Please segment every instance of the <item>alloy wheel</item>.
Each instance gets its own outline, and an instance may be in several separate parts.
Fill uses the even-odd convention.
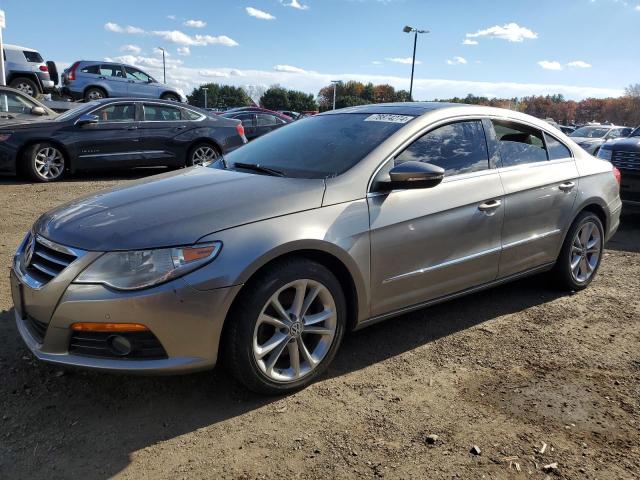
[[[197,165],[202,166],[214,161],[219,157],[215,149],[209,146],[200,146],[193,151],[192,158],[192,165]]]
[[[595,223],[590,221],[582,225],[575,235],[571,247],[570,262],[571,272],[575,281],[579,283],[583,283],[590,279],[594,273],[600,258],[602,247],[601,234],[599,229]]]
[[[35,93],[32,87],[32,86],[25,82],[21,82],[16,85],[16,89],[32,97],[35,97]]]
[[[260,371],[271,380],[283,383],[294,382],[311,373],[322,361],[329,351],[336,335],[337,323],[336,305],[333,297],[327,287],[316,281],[308,279],[300,279],[286,285],[273,294],[264,306],[255,325],[253,337],[253,354]]]
[[[64,158],[61,152],[56,148],[48,146],[40,149],[34,154],[34,162],[35,170],[40,177],[47,180],[55,180],[63,174],[64,170]]]

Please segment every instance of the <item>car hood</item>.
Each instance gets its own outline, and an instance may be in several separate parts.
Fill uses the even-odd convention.
[[[194,167],[137,181],[70,202],[44,214],[34,225],[35,232],[55,242],[80,249],[96,251],[131,250],[193,244],[204,236],[225,229],[274,217],[320,207],[325,189],[324,180],[274,177],[212,168]]]
[[[3,119],[0,123],[0,129],[4,131],[9,131],[24,130],[32,128],[38,128],[38,129],[49,126],[61,125],[58,123],[53,121],[48,117],[38,117],[34,118],[25,118]]]
[[[623,151],[629,151],[640,152],[640,136],[635,136],[633,137],[623,138],[608,142],[605,146],[609,149],[613,149]]]

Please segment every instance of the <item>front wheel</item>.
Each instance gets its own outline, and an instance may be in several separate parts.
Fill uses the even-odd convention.
[[[39,182],[50,182],[59,180],[64,176],[66,165],[65,155],[57,146],[49,143],[39,143],[33,145],[27,149],[24,156],[24,160],[27,173],[35,180]]]
[[[590,212],[582,212],[572,224],[566,237],[559,256],[553,270],[557,282],[561,288],[576,291],[586,288],[594,279],[601,262],[604,245],[604,229],[598,216]]]
[[[225,331],[225,363],[233,375],[248,388],[259,393],[282,394],[297,390],[308,385],[324,372],[334,357],[343,337],[346,323],[346,301],[339,282],[333,274],[321,264],[306,259],[296,259],[275,265],[247,285],[228,320],[229,324]]]

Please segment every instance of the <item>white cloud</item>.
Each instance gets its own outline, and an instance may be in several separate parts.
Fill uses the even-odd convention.
[[[542,68],[546,70],[552,70],[557,71],[562,70],[562,65],[557,61],[553,61],[543,60],[538,62],[538,65]]]
[[[126,44],[128,45],[123,45],[120,49],[121,51],[134,54],[136,55],[140,54],[141,50],[143,50],[139,46],[132,44]]]
[[[640,12],[640,4],[636,6],[635,7],[634,9],[639,12]]]
[[[458,56],[456,56],[451,59],[449,59],[445,62],[449,65],[464,65],[468,63],[466,59],[462,57]]]
[[[308,10],[310,7],[308,5],[302,4],[297,0],[291,0],[288,4],[285,0],[281,0],[281,2],[284,6],[293,8],[301,10]]]
[[[383,62],[375,60],[375,61],[370,62],[374,65],[381,65]]]
[[[274,20],[277,18],[276,17],[269,13],[255,8],[253,7],[246,7],[245,9],[247,14],[252,17],[257,18],[263,20]]]
[[[197,35],[191,36],[175,29],[171,31],[152,31],[151,34],[162,38],[166,41],[185,46],[195,46],[218,45],[228,46],[230,47],[239,45],[236,41],[226,36]]]
[[[221,70],[213,69],[204,69],[206,70],[201,70],[198,72],[200,76],[205,77],[222,78],[226,78],[230,76],[230,72]]]
[[[207,25],[205,21],[199,20],[189,19],[184,22],[183,25],[187,27],[196,28],[203,28]]]
[[[467,33],[466,38],[496,38],[506,40],[510,42],[522,42],[526,39],[538,39],[538,34],[527,28],[519,26],[518,24],[513,22],[500,26],[497,25],[486,29],[480,30],[474,33]]]
[[[391,62],[403,64],[412,64],[412,57],[392,57],[390,58],[386,58],[386,60]],[[422,63],[420,60],[416,60],[414,64],[418,65]]]
[[[183,47],[178,47],[177,50],[178,55],[185,56],[187,56],[191,54],[190,50],[188,46],[181,46]]]
[[[301,68],[289,65],[277,65],[273,67],[274,71],[286,73],[296,73],[303,74],[307,73],[307,71]]]
[[[577,68],[590,68],[593,66],[592,65],[584,61],[578,60],[567,63],[567,66]]]
[[[111,32],[122,33],[123,31],[122,27],[121,27],[117,24],[112,22],[108,22],[104,24],[104,29]]]
[[[167,15],[166,18],[170,20],[176,20],[177,16],[176,18],[176,15]]]
[[[128,64],[140,67],[149,67],[162,70],[163,64],[162,57],[150,57],[135,55],[123,55],[121,56],[105,58],[105,61],[115,62]],[[166,58],[165,62],[168,69],[176,69],[182,65],[182,61],[176,59]]]
[[[479,43],[478,41],[469,39],[465,39],[462,43],[464,45],[478,45]]]

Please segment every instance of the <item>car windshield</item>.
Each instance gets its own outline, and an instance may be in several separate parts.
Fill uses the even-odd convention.
[[[70,109],[56,117],[55,121],[66,121],[80,114],[85,113],[95,108],[99,105],[100,102],[94,101],[92,102],[86,102],[83,106],[76,108]]]
[[[225,164],[232,169],[235,163],[251,164],[281,172],[286,176],[304,178],[327,178],[340,175],[355,165],[377,146],[414,117],[382,114],[332,114],[313,117],[290,124],[261,137],[227,155]]]
[[[611,129],[606,127],[581,127],[570,134],[570,137],[596,138],[604,138]]]
[[[637,127],[629,136],[631,137],[640,136],[640,127]]]

